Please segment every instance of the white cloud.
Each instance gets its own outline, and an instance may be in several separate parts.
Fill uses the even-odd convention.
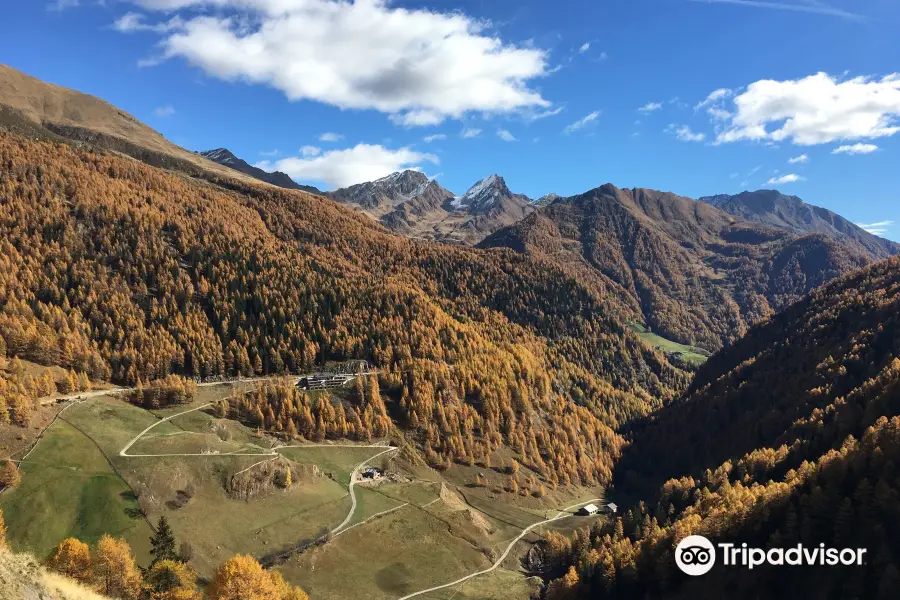
[[[591,45],[590,42],[586,42],[579,48],[578,52],[581,54],[585,53],[589,50]]]
[[[513,142],[518,140],[508,130],[504,129],[498,129],[496,133],[499,138],[504,141],[509,142]]]
[[[726,121],[732,117],[732,113],[718,106],[711,106],[707,108],[707,112],[713,121],[720,121],[718,122]]]
[[[735,178],[739,177],[739,173],[735,172],[734,172],[729,175],[729,176],[731,179],[735,179]]]
[[[718,122],[723,122],[732,117],[732,113],[724,108],[724,102],[734,94],[733,90],[726,88],[720,88],[712,92],[703,100],[698,103],[694,106],[695,112],[705,107],[707,113],[718,128]]]
[[[547,52],[542,49],[506,42],[489,30],[489,24],[457,12],[440,12],[436,10],[397,8],[382,0],[130,0],[146,8],[169,11],[187,7],[230,9],[230,13],[200,10],[187,13],[177,31],[165,34],[161,42],[164,58],[181,58],[219,79],[267,85],[282,91],[290,100],[311,100],[349,109],[373,109],[390,115],[402,125],[431,125],[470,113],[508,113],[551,106],[530,83],[548,73]]]
[[[303,157],[312,157],[321,154],[321,149],[315,146],[309,145],[305,145],[300,148],[300,152]]]
[[[779,2],[770,2],[755,0],[690,0],[694,2],[713,4],[713,3],[726,4],[785,11],[802,12],[834,16],[850,20],[862,20],[861,16],[841,9],[830,7],[817,0],[805,0],[803,4],[798,4]]]
[[[833,150],[832,154],[869,154],[878,150],[878,145],[870,144],[857,143],[852,145],[843,145]]]
[[[676,136],[679,140],[689,142],[700,142],[705,140],[705,133],[693,132],[690,127],[686,125],[670,124],[665,131]]]
[[[339,150],[331,150],[317,156],[292,157],[284,158],[274,162],[264,161],[256,165],[268,171],[277,170],[285,172],[295,180],[323,182],[333,187],[343,187],[367,181],[371,181],[400,170],[409,169],[420,170],[420,165],[424,162],[439,163],[438,157],[432,154],[420,153],[407,148],[392,150],[379,145],[359,144],[355,147]]]
[[[712,92],[702,101],[695,105],[694,109],[698,110],[705,107],[718,104],[733,95],[734,92],[730,89],[726,88],[720,88]]]
[[[264,151],[258,152],[262,156],[269,157],[273,157],[278,156],[281,152],[277,149],[273,149],[275,150],[268,151]]]
[[[344,139],[344,135],[342,134],[330,132],[326,132],[319,136],[319,140],[325,142],[336,142]]]
[[[482,132],[482,130],[477,128],[466,128],[460,134],[462,138],[473,138],[479,136]]]
[[[868,224],[857,223],[858,226],[870,233],[874,235],[882,235],[886,233],[891,225],[895,222],[891,220],[882,221]]]
[[[790,164],[804,164],[809,162],[809,158],[807,154],[801,154],[801,155],[789,159],[788,162]]]
[[[181,18],[177,15],[168,21],[154,24],[149,24],[144,21],[144,15],[132,12],[128,12],[115,21],[112,25],[113,29],[122,33],[131,33],[139,31],[148,31],[162,34],[179,29],[184,24]]]
[[[448,137],[444,134],[433,134],[435,135],[430,135],[423,138],[423,139],[426,143],[430,143],[434,141],[444,140]]]
[[[160,118],[165,118],[174,115],[176,111],[172,105],[168,104],[155,108],[154,111],[154,115]]]
[[[796,174],[791,173],[778,177],[773,177],[768,180],[766,184],[776,184],[774,185],[791,183],[803,180],[804,178]]]
[[[596,121],[597,118],[601,115],[601,111],[595,111],[569,125],[564,129],[564,133],[568,134],[574,132],[583,128]]]
[[[564,109],[564,107],[560,106],[551,109],[543,110],[539,110],[527,109],[522,112],[522,116],[525,121],[530,123],[538,120],[554,116],[560,114]]]
[[[649,102],[637,110],[641,112],[648,113],[662,109],[662,104],[654,102]]]
[[[890,136],[898,132],[897,119],[900,114],[900,74],[896,73],[879,79],[859,77],[842,81],[825,73],[819,73],[802,79],[781,81],[761,80],[750,84],[744,91],[733,98],[734,109],[727,124],[718,131],[716,143],[725,143],[746,140],[773,142],[790,141],[798,145],[816,145],[842,140],[869,139]]]
[[[604,61],[608,59],[608,55],[607,52],[604,51],[600,53],[599,59],[600,61]]]

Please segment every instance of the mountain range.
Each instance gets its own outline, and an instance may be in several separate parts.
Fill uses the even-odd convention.
[[[269,173],[249,165],[225,149],[200,153],[215,162],[281,187],[320,193],[337,201],[359,208],[392,230],[407,235],[446,241],[477,243],[487,235],[561,199],[559,195],[550,193],[536,200],[509,191],[502,176],[491,175],[478,182],[462,195],[458,197],[435,182],[430,183],[424,174],[409,170],[391,174],[376,181],[363,183],[329,192],[320,192],[312,186],[301,186],[281,172]],[[830,210],[806,203],[797,196],[789,196],[774,190],[757,190],[733,195],[723,194],[701,197],[697,199],[744,221],[754,222],[795,235],[821,234],[846,243],[871,258],[878,259],[900,254],[900,244],[878,237]]]
[[[874,259],[861,247],[821,233],[802,235],[734,216],[711,205],[669,193],[643,189],[621,189],[609,184],[580,195],[556,200],[526,218],[487,237],[478,247],[507,247],[566,267],[573,275],[616,297],[621,310],[669,339],[714,350],[741,337],[749,326],[767,317],[833,277],[862,266]]]
[[[393,231],[412,237],[459,243],[474,243],[500,228],[515,223],[535,210],[532,201],[524,195],[511,193],[502,177],[493,174],[477,182],[461,196],[457,196],[419,171],[407,170],[391,174],[378,180],[323,193],[326,197],[361,210]]]

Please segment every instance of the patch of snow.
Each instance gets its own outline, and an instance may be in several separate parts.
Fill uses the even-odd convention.
[[[473,199],[497,183],[498,179],[499,179],[497,175],[491,175],[474,184],[464,195],[463,198]]]
[[[389,184],[393,184],[402,176],[402,172],[395,172],[376,180],[374,183]]]

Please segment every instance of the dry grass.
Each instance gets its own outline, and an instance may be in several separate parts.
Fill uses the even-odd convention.
[[[0,103],[18,111],[26,119],[36,124],[50,123],[58,125],[79,127],[129,141],[137,146],[184,160],[204,169],[230,178],[259,183],[259,181],[195,154],[170,142],[159,133],[124,111],[96,97],[42,81],[0,63]]]
[[[43,600],[106,600],[104,597],[68,578],[45,570],[30,554],[14,554],[4,550],[0,550],[0,598],[8,599],[21,598],[39,598]]]

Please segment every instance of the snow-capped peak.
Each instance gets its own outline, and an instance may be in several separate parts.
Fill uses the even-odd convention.
[[[394,172],[388,175],[378,179],[372,183],[387,184],[391,184],[395,183],[403,176],[403,172]]]
[[[501,179],[497,174],[493,174],[481,180],[471,187],[463,196],[463,198],[476,198],[485,191],[494,186]]]
[[[505,195],[509,195],[509,192],[502,177],[493,174],[479,181],[468,190],[462,196],[454,198],[450,203],[453,208],[457,210],[482,210],[490,208],[497,201]]]

